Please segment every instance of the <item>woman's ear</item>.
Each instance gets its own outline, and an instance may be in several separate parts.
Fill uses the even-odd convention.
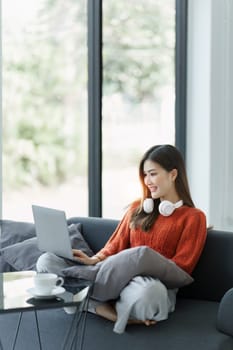
[[[176,179],[178,174],[178,170],[175,168],[173,169],[172,169],[170,173],[171,173],[171,178],[174,182]]]

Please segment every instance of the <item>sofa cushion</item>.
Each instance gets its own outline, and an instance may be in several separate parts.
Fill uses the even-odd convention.
[[[179,292],[179,296],[190,298],[204,299],[205,300],[220,301],[223,296],[229,289],[233,287],[233,245],[233,233],[231,232],[216,230],[208,231],[206,243],[200,258],[196,267],[192,274],[195,281],[194,283],[181,289]]]
[[[175,312],[171,313],[168,319],[148,327],[142,324],[128,325],[125,332],[120,335],[113,332],[113,323],[105,319],[92,314],[88,314],[87,319],[87,325],[85,335],[84,350],[94,350],[98,349],[105,350],[113,350],[126,349],[141,350],[145,349],[156,350],[233,350],[233,338],[221,333],[216,329],[215,324],[216,315],[218,307],[218,303],[199,300],[194,300],[178,299]]]
[[[121,291],[128,283],[131,279],[137,275],[148,275],[159,279],[169,288],[178,288],[193,282],[193,278],[173,262],[147,246],[141,246],[123,250],[117,254],[109,257],[102,262],[94,266],[74,266],[64,269],[63,272],[65,275],[69,275],[73,277],[91,279],[95,282],[92,297],[102,301],[115,299],[119,296]]]
[[[113,324],[112,322],[91,313],[87,313],[85,332],[82,350],[117,350],[121,349],[138,350],[148,349],[155,350],[233,350],[233,338],[217,331],[215,325],[215,321],[218,307],[218,303],[195,300],[183,300],[179,299],[175,310],[166,321],[159,322],[155,325],[148,327],[142,324],[128,325],[126,331],[120,335],[113,332]],[[66,336],[70,329],[74,330],[74,321],[71,315],[66,314],[62,308],[54,308],[47,310],[41,310],[37,312],[38,320],[41,334],[42,342],[46,344],[43,348],[51,350],[60,350]],[[25,312],[20,327],[20,333],[17,339],[17,349],[38,349],[36,336],[37,332],[34,312]],[[14,313],[0,314],[1,343],[3,349],[11,349],[17,320],[17,315]]]
[[[36,236],[22,241],[4,248],[1,251],[2,258],[10,265],[16,270],[35,270],[37,260],[42,253],[43,252],[38,249],[37,240]],[[71,244],[73,248],[82,249],[85,253],[89,255],[93,255],[93,252],[85,241],[80,231],[81,229],[81,223],[77,224],[71,224],[68,228],[71,240]]]

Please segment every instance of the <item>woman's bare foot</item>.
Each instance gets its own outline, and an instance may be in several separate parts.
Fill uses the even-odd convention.
[[[109,303],[104,303],[99,305],[98,305],[95,310],[97,315],[101,316],[111,321],[115,322],[117,319],[117,314],[115,308]]]
[[[148,320],[144,321],[144,322],[146,326],[155,325],[157,322],[154,320]]]
[[[154,320],[147,320],[143,321],[143,320],[130,319],[128,322],[128,324],[146,324],[144,325],[148,326],[156,324],[156,321]]]
[[[116,322],[117,318],[117,314],[115,308],[112,304],[108,303],[104,303],[99,305],[98,305],[95,310],[96,310],[96,314],[105,318],[111,321]],[[144,324],[147,326],[153,325],[157,323],[156,322],[155,320],[144,320],[146,321],[134,319],[129,319],[128,322],[128,324]]]

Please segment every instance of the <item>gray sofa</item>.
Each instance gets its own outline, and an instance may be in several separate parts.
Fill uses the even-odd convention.
[[[214,230],[209,230],[206,245],[199,262],[193,274],[194,282],[190,285],[179,290],[176,309],[170,316],[168,320],[160,322],[154,326],[134,325],[127,326],[126,332],[120,335],[113,332],[113,323],[98,316],[88,313],[83,350],[109,350],[130,349],[139,350],[143,349],[176,350],[184,349],[195,350],[233,350],[233,233]],[[32,252],[36,243],[34,225],[30,223],[23,223],[6,220],[1,220],[1,227],[2,231],[1,240],[0,271],[11,271],[22,268],[14,258],[11,262],[9,256],[14,254],[14,249],[18,247],[22,254],[25,247]],[[39,311],[39,320],[43,349],[53,350],[59,350],[68,327],[72,319],[71,315],[66,314],[63,310],[58,309],[51,311]],[[81,231],[84,238],[95,253],[102,247],[117,225],[117,220],[98,218],[75,217],[68,219],[68,225],[75,223],[81,223]],[[24,350],[36,349],[34,335],[35,325],[32,313],[28,312],[23,315],[23,320],[17,345],[17,349]],[[16,322],[16,315],[12,314],[0,315],[0,334],[4,349],[9,349]],[[35,269],[35,262],[30,261],[27,268]],[[29,257],[35,260],[39,252]],[[18,252],[18,260],[23,259]],[[11,252],[7,247],[13,247]]]

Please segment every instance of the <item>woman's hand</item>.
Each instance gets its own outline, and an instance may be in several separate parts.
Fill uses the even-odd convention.
[[[90,257],[86,254],[80,250],[74,249],[72,249],[73,255],[77,260],[86,265],[94,265],[98,262],[100,261],[98,257],[95,256],[91,257]]]

